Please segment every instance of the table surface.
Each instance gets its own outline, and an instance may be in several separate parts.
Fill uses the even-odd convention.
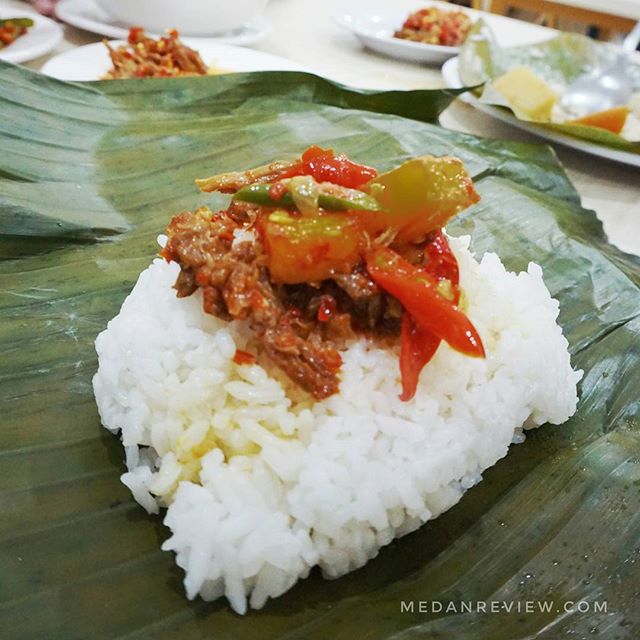
[[[345,6],[344,0],[271,0],[266,13],[272,28],[266,38],[255,45],[255,49],[285,57],[302,64],[311,71],[349,85],[381,89],[439,88],[443,86],[439,69],[387,58],[363,49],[357,39],[331,22],[330,16]],[[640,254],[640,170],[557,145],[555,149],[569,176],[581,195],[583,205],[595,211],[602,222],[611,242],[626,252]],[[495,120],[457,99],[441,116],[440,122],[444,127],[485,137],[535,142],[540,142],[539,138]],[[37,70],[52,56],[74,47],[99,41],[102,37],[65,25],[65,38],[52,53],[26,65]],[[400,11],[422,5],[420,0],[377,0]],[[26,8],[29,4],[16,0],[5,0],[0,6]],[[371,6],[373,0],[362,0],[364,5]]]

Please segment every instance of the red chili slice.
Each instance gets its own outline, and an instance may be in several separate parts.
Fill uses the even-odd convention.
[[[398,299],[420,328],[431,332],[448,343],[451,347],[460,352],[473,357],[484,357],[485,353],[480,336],[465,314],[461,312],[453,302],[439,293],[437,286],[437,281],[428,274],[412,265],[388,247],[377,247],[367,254],[366,263],[369,274],[380,287]]]
[[[257,358],[252,354],[247,352],[239,349],[236,349],[235,353],[233,357],[233,361],[237,364],[241,365],[248,364],[255,364]]]

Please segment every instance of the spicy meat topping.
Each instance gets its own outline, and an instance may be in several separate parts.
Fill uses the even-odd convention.
[[[383,174],[327,150],[311,147],[297,160],[276,162],[244,172],[236,172],[197,181],[203,190],[234,193],[230,207],[215,213],[205,207],[175,216],[168,227],[163,257],[181,265],[175,287],[180,298],[202,290],[204,311],[222,319],[246,321],[268,356],[288,377],[319,400],[339,391],[340,351],[360,334],[382,342],[400,339],[401,398],[408,401],[415,393],[419,374],[442,340],[461,352],[473,356],[484,356],[481,338],[459,307],[458,265],[440,228],[453,216],[479,199],[461,162],[453,158],[419,157]],[[238,352],[234,360],[240,364],[252,362],[253,354]]]

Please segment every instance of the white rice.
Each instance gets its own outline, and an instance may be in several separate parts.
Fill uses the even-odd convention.
[[[240,323],[226,323],[203,313],[200,294],[178,300],[172,287],[179,269],[158,259],[142,274],[118,315],[95,341],[100,365],[93,383],[103,425],[114,432],[121,431],[129,471],[121,477],[139,503],[151,513],[168,506],[164,522],[174,534],[162,547],[175,552],[178,565],[185,570],[186,595],[211,600],[225,595],[236,612],[262,607],[268,598],[283,594],[318,564],[327,577],[336,577],[363,565],[394,538],[409,533],[458,502],[465,491],[480,480],[482,472],[504,456],[512,442],[522,441],[522,430],[550,422],[559,425],[575,412],[576,385],[582,373],[572,371],[566,341],[556,323],[558,303],[550,297],[537,264],[520,274],[507,273],[496,255],[488,253],[478,264],[467,249],[468,239],[451,239],[459,262],[468,315],[483,338],[487,359],[463,357],[443,344],[422,374],[415,400],[401,403],[397,356],[360,339],[343,354],[341,394],[313,403],[265,360],[256,365],[236,365],[232,360],[236,348],[246,348],[252,334]]]

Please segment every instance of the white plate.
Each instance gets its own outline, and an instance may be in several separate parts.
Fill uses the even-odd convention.
[[[55,22],[39,14],[21,10],[0,7],[0,19],[16,18],[20,17],[31,18],[34,22],[33,27],[29,28],[26,34],[20,37],[13,43],[6,47],[0,49],[0,59],[14,63],[19,63],[32,60],[47,53],[57,46],[62,38],[63,32],[61,27]]]
[[[492,117],[518,128],[543,138],[581,151],[629,165],[640,167],[640,154],[633,153],[615,149],[563,134],[529,122],[519,120],[507,109],[483,103],[470,92],[459,95],[459,98]],[[458,88],[463,86],[458,69],[458,57],[453,57],[442,66],[442,74],[446,88]]]
[[[385,55],[410,61],[434,64],[440,64],[458,53],[459,47],[423,44],[393,37],[394,32],[399,29],[409,14],[426,6],[434,6],[446,11],[461,10],[470,16],[474,22],[481,17],[489,24],[496,35],[497,41],[504,46],[521,43],[523,35],[529,43],[550,38],[555,32],[549,29],[496,15],[489,14],[442,2],[423,0],[370,0],[366,3],[352,0],[341,5],[341,12],[333,15],[332,19],[336,24],[349,30],[368,48]]]
[[[351,31],[362,43],[367,48],[387,56],[415,62],[439,64],[459,53],[459,47],[420,43],[393,37],[394,32],[401,26],[403,19],[399,22],[395,18],[393,9],[384,14],[379,13],[367,15],[348,13],[336,14],[331,17],[334,23]]]
[[[182,38],[184,43],[198,51],[207,66],[216,66],[222,70],[231,72],[254,71],[306,71],[302,66],[283,58],[251,49],[223,44],[210,40],[191,38]],[[45,74],[66,81],[92,81],[99,80],[111,67],[111,62],[106,48],[103,43],[94,43],[67,51],[49,60],[40,71]],[[123,45],[125,41],[112,41],[113,46]]]
[[[126,39],[130,26],[136,26],[122,24],[116,21],[99,7],[93,0],[60,0],[56,6],[56,14],[59,19],[76,27],[111,38]],[[269,30],[268,21],[262,16],[251,21],[241,28],[226,33],[213,35],[205,39],[213,39],[220,43],[240,45],[249,45],[257,42],[265,37]],[[155,36],[160,34],[149,34]],[[172,24],[166,27],[171,28]]]

